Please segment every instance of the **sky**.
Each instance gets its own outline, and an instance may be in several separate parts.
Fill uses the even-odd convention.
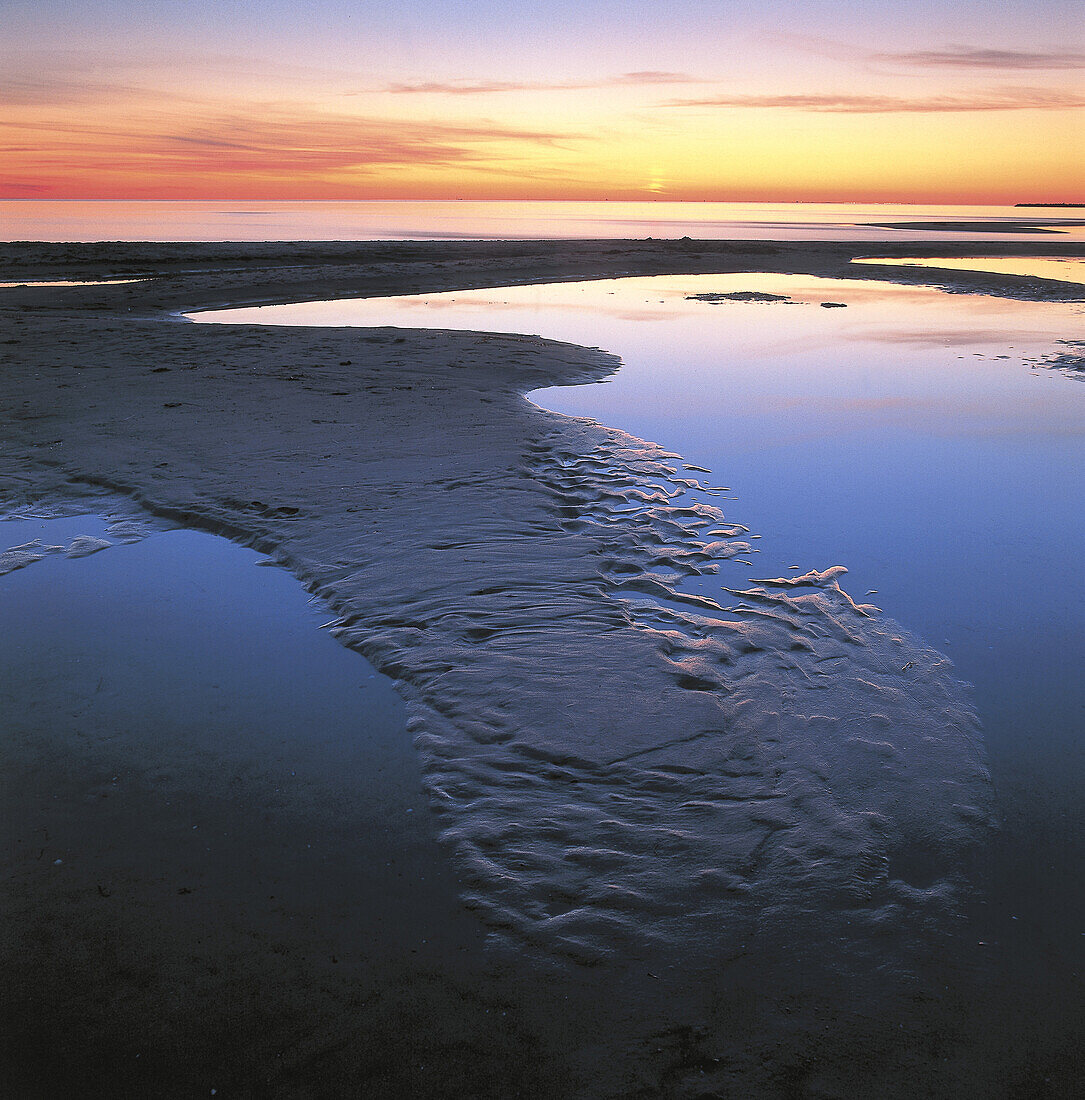
[[[557,199],[989,203],[1085,201],[1085,10],[1079,0],[954,0],[798,0],[791,2],[732,0],[401,0],[397,3],[277,0],[0,0],[0,199]]]

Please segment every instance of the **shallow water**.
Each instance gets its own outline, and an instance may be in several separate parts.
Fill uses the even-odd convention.
[[[9,767],[34,743],[84,762],[88,771],[114,766],[115,795],[147,772],[156,775],[166,797],[189,799],[196,824],[221,795],[244,795],[256,780],[269,801],[260,812],[287,806],[319,837],[314,820],[337,804],[354,826],[359,851],[368,851],[365,880],[354,884],[358,933],[380,940],[382,926],[396,929],[390,938],[437,936],[454,924],[459,908],[455,886],[441,872],[428,805],[422,793],[418,764],[405,727],[405,705],[386,678],[319,628],[331,616],[291,575],[278,568],[257,568],[262,556],[209,533],[160,527],[102,515],[0,518],[0,551],[16,545],[63,547],[0,577],[0,696]],[[288,879],[292,860],[335,881],[319,843],[284,853],[283,877]],[[154,860],[136,827],[119,839],[133,861]],[[93,802],[82,825],[96,829]]]
[[[537,391],[531,398],[552,410],[596,419],[678,451],[687,461],[713,470],[702,481],[728,490],[708,498],[762,537],[755,573],[724,563],[729,583],[800,567],[847,564],[854,596],[877,587],[880,607],[911,626],[921,608],[942,607],[981,578],[1006,577],[1017,554],[1006,552],[1025,528],[1045,549],[1047,579],[1064,577],[1080,546],[1074,506],[1084,484],[1074,459],[1080,454],[1085,417],[1075,380],[1025,364],[1058,350],[1058,341],[1081,331],[1085,308],[1076,304],[1018,302],[868,282],[750,274],[636,278],[206,312],[195,319],[238,323],[388,325],[531,333],[609,350],[623,356],[623,368],[603,385]],[[788,302],[696,301],[689,296],[715,292],[787,295]],[[973,600],[963,599],[960,618],[974,620]],[[845,302],[846,309],[819,308],[822,302]],[[926,631],[940,645],[946,632]]]
[[[760,537],[750,564],[722,562],[719,578],[697,581],[702,591],[843,563],[850,569],[844,585],[950,655],[973,690],[984,726],[1004,826],[992,849],[986,908],[975,915],[975,933],[1030,1020],[1008,1025],[1011,1047],[1024,1027],[1056,1032],[1073,1017],[1085,922],[1083,791],[1085,783],[1084,579],[1085,391],[1076,379],[1034,366],[1081,332],[1085,311],[1077,304],[1021,302],[892,285],[775,275],[732,275],[613,280],[389,299],[331,302],[204,314],[200,320],[323,325],[390,325],[533,333],[617,352],[625,365],[607,384],[540,391],[532,399],[552,410],[596,419],[672,449],[712,474],[690,473],[721,490],[706,498]],[[696,293],[784,294],[789,301],[689,300]],[[994,1001],[976,1010],[985,1019],[997,1011]]]
[[[554,1073],[509,994],[490,982],[481,931],[439,846],[416,752],[405,726],[405,705],[386,677],[319,627],[331,616],[290,574],[226,539],[151,522],[121,502],[118,514],[0,518],[0,726],[3,766],[1,831],[5,873],[3,1076],[11,1096],[281,1095],[296,1080],[392,1095],[532,1095],[530,1083]],[[30,543],[17,568],[3,552]]]
[[[1039,226],[1042,240],[1085,240],[1085,222],[1076,209],[1043,208],[1031,210],[1000,206],[819,203],[395,201],[353,202],[65,201],[0,201],[0,241],[265,241],[602,238],[607,239],[657,238],[818,240],[1037,239],[1035,231],[1021,232],[1015,226]],[[918,225],[902,228],[884,228],[884,224],[942,222],[935,232]],[[971,229],[956,232],[943,223],[956,220],[974,223]]]

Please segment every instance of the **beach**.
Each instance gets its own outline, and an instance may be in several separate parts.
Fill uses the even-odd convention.
[[[621,348],[590,349],[535,337],[401,329],[289,329],[191,324],[179,314],[225,307],[651,274],[769,272],[888,281],[1027,300],[1080,301],[1085,289],[1069,282],[967,271],[849,264],[857,256],[1082,256],[1080,244],[1028,243],[601,241],[294,244],[0,245],[8,282],[138,278],[144,282],[0,289],[4,391],[0,505],[76,514],[121,499],[149,518],[226,537],[285,568],[328,607],[333,635],[397,684],[424,803],[408,834],[394,824],[362,846],[357,821],[328,807],[367,801],[364,772],[324,779],[293,800],[256,775],[238,792],[216,791],[214,757],[129,750],[130,790],[104,814],[99,787],[117,754],[79,729],[77,692],[43,676],[40,696],[69,694],[65,720],[20,712],[5,825],[13,902],[4,932],[9,1091],[18,1095],[306,1095],[543,1096],[858,1095],[995,1095],[1018,1054],[970,1033],[959,999],[983,979],[975,945],[959,938],[997,812],[978,724],[968,693],[941,652],[866,605],[834,568],[760,580],[742,593],[743,613],[681,591],[678,582],[750,551],[746,531],[711,506],[673,504],[698,478],[682,457],[612,426],[545,411],[522,396],[543,386],[597,383],[620,368]],[[409,879],[436,876],[450,919],[374,932],[351,902],[377,847],[411,851]],[[1057,1034],[1038,1060],[1059,1091],[1074,1069]],[[325,860],[316,874],[301,848],[282,861],[283,846],[302,833],[323,838]],[[192,807],[228,847],[190,852]],[[151,794],[157,783],[187,795],[168,812]],[[650,622],[628,608],[630,594],[658,601]],[[432,902],[404,887],[404,912]],[[937,993],[948,966],[960,983]]]

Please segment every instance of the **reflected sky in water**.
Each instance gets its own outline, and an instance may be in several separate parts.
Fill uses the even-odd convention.
[[[713,472],[704,481],[730,490],[708,499],[760,537],[753,568],[729,562],[696,585],[708,593],[758,577],[844,564],[846,589],[878,606],[953,658],[961,675],[974,684],[1005,818],[996,861],[991,932],[1023,966],[1044,968],[1051,982],[1081,947],[1082,790],[1085,785],[1084,575],[1085,387],[1079,379],[1028,364],[1082,333],[1085,317],[1081,304],[1022,302],[876,283],[750,274],[641,278],[225,311],[202,318],[264,323],[457,328],[535,334],[614,351],[625,364],[607,384],[538,391],[531,398],[548,409],[591,418],[657,442]],[[691,294],[747,292],[787,295],[787,302],[698,301]],[[1049,945],[1041,965],[1035,952],[1041,940]]]
[[[1047,545],[1045,560],[1066,569],[1083,548],[1074,505],[1084,487],[1079,463],[1085,430],[1085,389],[1076,380],[1023,365],[1022,360],[1042,356],[1082,329],[1085,309],[1077,304],[1020,302],[885,284],[760,274],[619,279],[394,298],[300,304],[206,313],[200,319],[302,324],[461,328],[537,334],[613,351],[623,357],[623,368],[604,385],[537,391],[531,399],[557,411],[594,418],[665,446],[713,472],[708,482],[730,486],[738,499],[723,502],[728,516],[764,535],[758,569],[848,565],[853,589],[877,588],[887,611],[941,641],[949,608],[961,606],[953,621],[962,626],[973,619],[971,601],[959,597],[982,577],[1003,577],[1015,554],[1003,552],[1025,529]],[[698,301],[690,295],[745,292],[788,296],[785,302]]]
[[[284,569],[256,567],[262,556],[219,537],[193,530],[148,528],[140,542],[122,543],[104,515],[0,519],[0,550],[36,540],[53,547],[87,534],[113,545],[74,560],[58,552],[0,577],[0,730],[20,748],[7,751],[20,766],[38,743],[46,756],[73,760],[81,775],[112,775],[109,791],[130,798],[150,785],[163,805],[190,806],[191,821],[219,829],[211,862],[235,860],[239,910],[269,890],[251,878],[267,843],[280,843],[275,855],[280,895],[351,908],[358,938],[391,957],[427,941],[459,951],[464,923],[456,884],[435,847],[436,826],[421,785],[421,768],[406,728],[405,705],[386,677],[319,627],[333,616]],[[154,849],[157,821],[143,829],[124,818],[125,831],[115,839],[136,868],[168,860]],[[223,837],[240,837],[281,812],[294,830],[286,839],[257,835],[252,856]],[[325,853],[340,841],[337,830],[345,832],[350,854],[344,868],[328,867]],[[108,828],[93,798],[80,811],[90,834]]]
[[[107,517],[91,515],[50,518],[0,518],[0,549],[38,539],[46,546],[70,544],[77,536],[89,535],[112,544],[92,556],[73,559],[57,552],[0,578],[5,631],[0,646],[4,674],[0,681],[10,700],[19,694],[20,673],[28,683],[47,675],[49,669],[89,680],[94,706],[105,712],[143,709],[163,723],[157,747],[167,756],[186,751],[218,751],[231,758],[242,758],[306,739],[315,780],[327,781],[350,762],[355,766],[403,739],[404,706],[388,680],[318,627],[332,616],[292,576],[279,568],[256,568],[262,556],[209,533],[148,528],[144,538],[130,543],[119,540]],[[93,688],[100,676],[104,684],[97,694]]]

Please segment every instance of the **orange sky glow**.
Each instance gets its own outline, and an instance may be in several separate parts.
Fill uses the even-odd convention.
[[[0,199],[543,199],[962,202],[1081,201],[1085,159],[1085,55],[1080,17],[1058,0],[1033,5],[1047,20],[1038,40],[1034,20],[981,21],[982,0],[964,4],[941,24],[902,34],[888,4],[869,4],[872,19],[850,34],[816,2],[795,5],[797,29],[782,33],[741,4],[721,23],[717,5],[678,4],[665,24],[657,8],[632,2],[620,23],[602,0],[576,6],[578,24],[560,25],[565,3],[552,4],[549,23],[517,27],[515,5],[407,3],[398,15],[367,23],[329,0],[304,27],[288,5],[268,4],[257,34],[202,3],[153,5],[149,16],[127,0],[90,0],[83,29],[54,21],[52,0],[16,5],[7,44],[0,48]],[[801,15],[823,20],[815,32],[803,33]]]

